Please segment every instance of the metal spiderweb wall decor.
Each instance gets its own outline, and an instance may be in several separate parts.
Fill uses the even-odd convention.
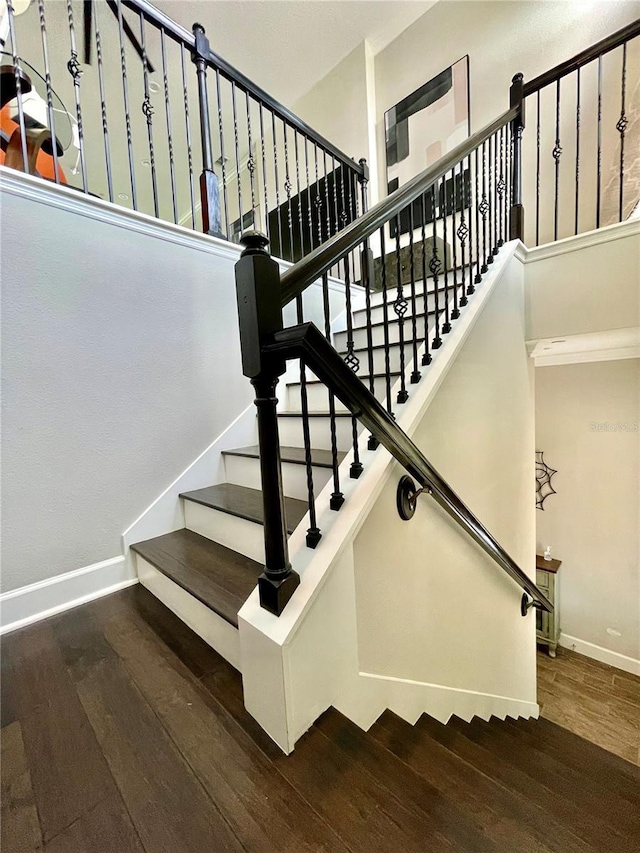
[[[544,510],[544,503],[545,499],[556,492],[551,484],[551,478],[557,471],[546,464],[544,460],[542,451],[536,451],[536,509]]]

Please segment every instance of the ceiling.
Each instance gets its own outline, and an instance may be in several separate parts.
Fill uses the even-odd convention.
[[[277,99],[289,107],[366,38],[376,54],[434,4],[434,0],[156,0],[155,5],[189,30],[196,20],[205,27],[213,51],[219,54]]]

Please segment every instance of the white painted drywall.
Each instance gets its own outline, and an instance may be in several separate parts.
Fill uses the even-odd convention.
[[[640,661],[640,570],[639,561],[640,529],[639,506],[640,470],[640,359],[614,361],[536,368],[536,441],[548,464],[557,470],[552,482],[556,492],[545,501],[544,511],[537,511],[537,542],[539,553],[550,543],[554,557],[562,560],[559,576],[561,595],[561,626],[563,634]]]
[[[121,533],[252,401],[251,387],[241,374],[233,266],[238,250],[213,252],[214,240],[189,233],[190,245],[167,239],[162,223],[150,223],[147,235],[130,229],[125,218],[110,223],[78,212],[53,207],[47,202],[56,188],[38,188],[42,199],[24,198],[9,192],[3,182],[2,200],[3,564],[3,589],[7,591],[121,554]],[[97,201],[104,210],[121,211]]]
[[[619,329],[640,325],[640,220],[633,220],[626,223],[529,251],[526,258],[527,339],[532,340]]]
[[[360,669],[366,672],[535,701],[535,651],[533,619],[520,616],[520,590],[429,497],[421,497],[414,521],[402,522],[395,508],[396,485],[403,472],[398,465],[354,542]],[[525,348],[523,266],[515,259],[498,285],[413,437],[439,472],[531,578],[534,573],[535,523],[533,493],[534,462],[533,373]]]

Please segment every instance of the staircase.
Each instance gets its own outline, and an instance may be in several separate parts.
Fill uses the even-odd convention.
[[[183,505],[186,528],[132,545],[141,581],[158,594],[154,581],[159,573],[207,608],[209,618],[215,621],[228,639],[226,644],[216,647],[229,660],[240,669],[237,634],[239,610],[255,587],[264,565],[263,497],[261,487],[259,448],[257,444],[223,451],[226,481],[179,495]],[[300,381],[293,379],[285,383],[283,405],[278,414],[283,483],[288,535],[301,525],[308,527],[308,487]],[[352,417],[339,400],[335,400],[336,445],[335,460],[332,450],[331,417],[326,386],[308,373],[305,383],[311,436],[311,458],[315,495],[319,494],[331,479],[335,464],[341,465],[352,444]],[[401,359],[400,326],[403,334],[403,365],[409,363],[414,340],[412,333],[414,316],[416,321],[416,347],[424,345],[425,299],[429,328],[433,328],[436,316],[435,304],[437,284],[430,278],[416,284],[415,315],[412,308],[404,318],[388,325],[390,376],[392,390],[400,376]],[[367,347],[367,311],[361,308],[353,312],[353,350],[362,365],[368,365],[370,351],[373,359],[375,392],[378,400],[385,401],[387,384],[383,335],[385,301],[387,311],[392,311],[393,294],[378,292],[371,296],[372,348]],[[347,330],[334,333],[333,344],[342,356],[347,356]],[[439,305],[437,315],[441,319],[445,316],[444,291],[438,288]],[[159,596],[174,610],[175,605],[166,594]],[[370,374],[364,373],[360,377],[368,386]]]

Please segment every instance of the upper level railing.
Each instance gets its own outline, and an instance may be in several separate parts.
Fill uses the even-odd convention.
[[[2,70],[2,157],[6,165],[43,176],[113,202],[236,242],[242,231],[256,227],[270,234],[273,253],[288,260],[297,260],[358,215],[359,194],[357,182],[363,168],[211,50],[203,28],[196,24],[190,33],[145,0],[35,0],[19,15],[9,0],[0,0],[6,7]]]

